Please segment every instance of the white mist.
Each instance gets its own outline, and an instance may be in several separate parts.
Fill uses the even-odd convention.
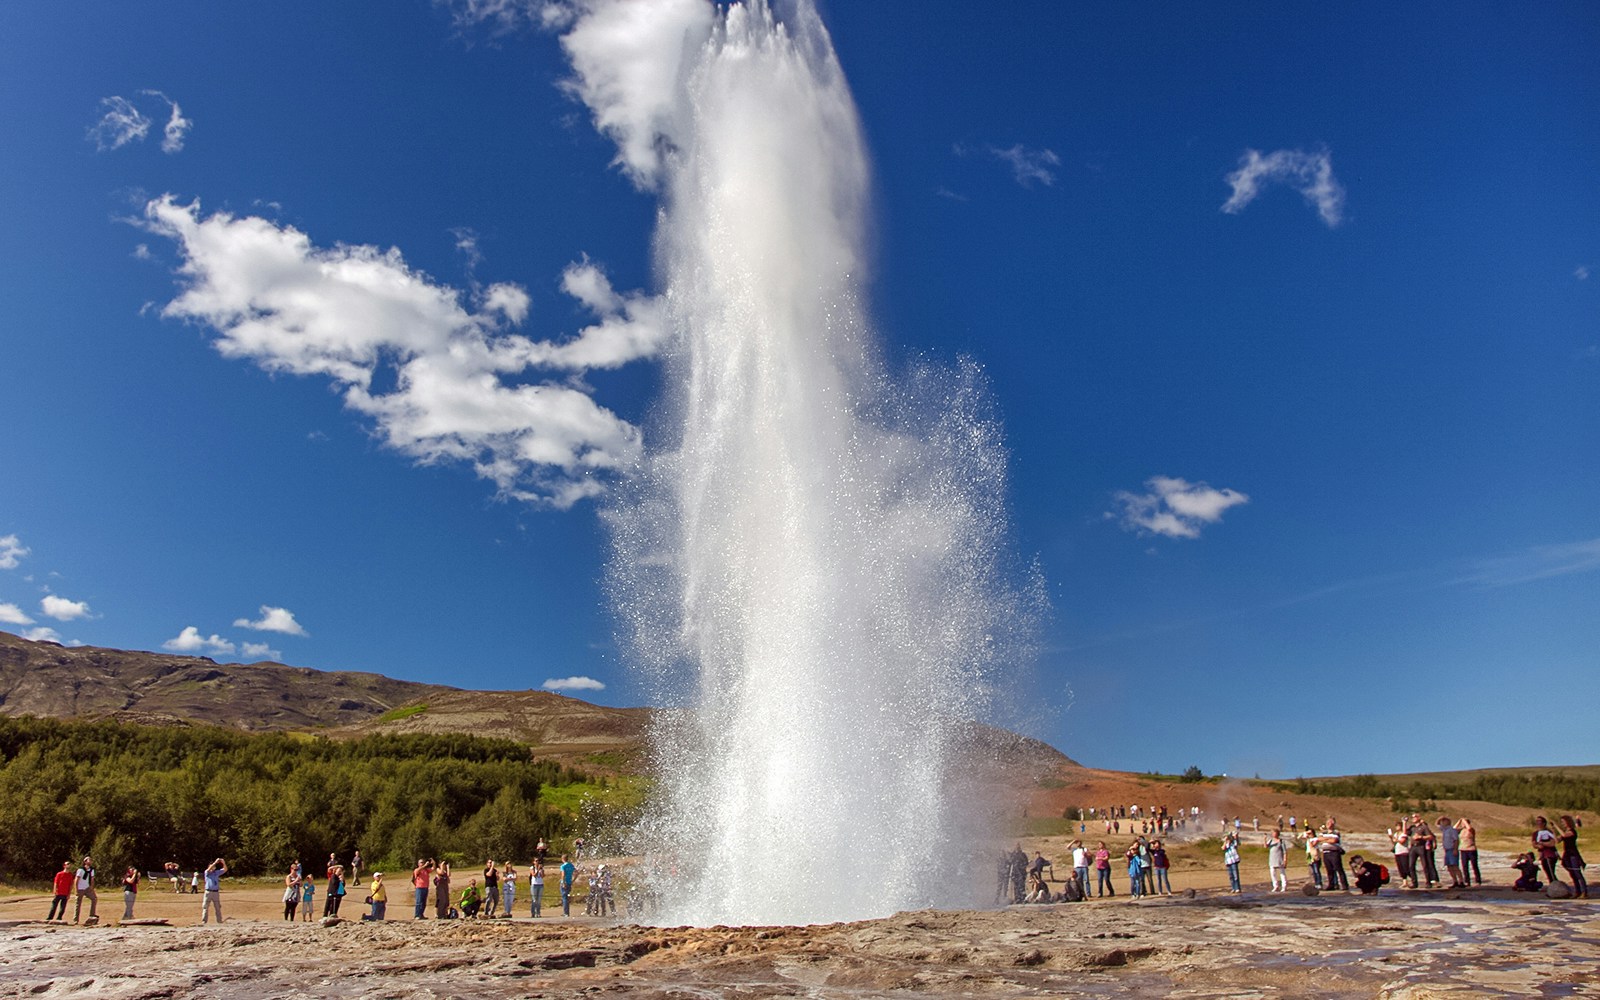
[[[650,4],[600,6],[566,40],[598,123],[618,140],[623,167],[663,198],[655,249],[673,330],[668,397],[651,434],[651,455],[608,514],[616,540],[612,590],[641,664],[686,710],[667,714],[653,735],[659,796],[642,831],[663,923],[795,923],[867,918],[913,907],[968,902],[966,801],[952,791],[957,736],[982,708],[984,687],[1021,616],[997,566],[1005,535],[1003,452],[971,367],[886,376],[861,302],[870,173],[854,104],[822,23],[804,1],[780,20],[762,0],[725,7],[674,0],[657,8],[664,24],[640,25]]]

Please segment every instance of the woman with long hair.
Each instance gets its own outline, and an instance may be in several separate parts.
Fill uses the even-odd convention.
[[[1576,820],[1570,815],[1562,815],[1559,820],[1560,830],[1559,840],[1561,847],[1561,864],[1567,871],[1572,882],[1574,896],[1580,898],[1588,898],[1587,882],[1584,873],[1585,863],[1578,849]]]

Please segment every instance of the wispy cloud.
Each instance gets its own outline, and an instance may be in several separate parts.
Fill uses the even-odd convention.
[[[0,569],[13,569],[17,567],[22,559],[31,554],[31,549],[21,544],[19,536],[14,534],[0,536]]]
[[[21,626],[34,625],[34,620],[26,615],[19,606],[13,603],[0,603],[0,623]]]
[[[44,641],[62,643],[61,634],[51,627],[37,627],[21,634],[23,638],[33,641]]]
[[[54,595],[47,595],[40,601],[40,609],[43,614],[59,621],[70,621],[90,617],[91,611],[87,602],[70,600]]]
[[[1225,213],[1238,214],[1253,201],[1265,186],[1283,184],[1299,192],[1330,228],[1338,227],[1343,220],[1345,192],[1333,174],[1329,151],[1278,150],[1265,155],[1254,149],[1247,149],[1241,158],[1238,169],[1226,177],[1233,193],[1220,209]]]
[[[195,625],[183,628],[179,635],[162,643],[163,648],[171,651],[183,653],[208,653],[220,655],[227,655],[235,653],[236,647],[234,643],[214,634],[208,637],[202,637]]]
[[[457,29],[485,27],[494,34],[502,34],[531,27],[546,28],[560,27],[573,17],[566,4],[545,0],[435,0],[436,4],[449,10]]]
[[[276,649],[271,649],[267,643],[259,643],[243,642],[239,648],[240,655],[247,660],[258,660],[265,659],[282,660],[282,653]]]
[[[131,143],[142,142],[149,134],[153,121],[128,98],[114,95],[102,99],[99,106],[100,118],[87,129],[87,139],[95,143],[97,150],[103,152],[115,150]],[[158,90],[146,89],[138,92],[142,96],[156,99],[166,105],[167,117],[162,133],[161,150],[168,154],[176,154],[182,150],[187,135],[194,123],[184,116],[177,102]]]
[[[1113,496],[1118,509],[1104,516],[1117,520],[1125,530],[1174,538],[1198,538],[1204,525],[1219,523],[1226,509],[1247,503],[1249,498],[1246,494],[1230,489],[1216,489],[1205,483],[1191,483],[1181,478],[1156,476],[1146,480],[1147,493],[1120,491]]]
[[[1060,165],[1060,158],[1055,152],[1047,148],[1030,148],[1018,143],[1008,147],[988,146],[988,153],[1010,166],[1015,180],[1023,187],[1032,187],[1036,182],[1050,187],[1056,180],[1055,168]]]
[[[177,102],[159,90],[147,89],[142,94],[160,99],[169,106],[169,115],[163,130],[162,151],[169,154],[176,154],[182,150],[186,136],[193,126],[192,120],[185,118]]]
[[[1479,561],[1468,573],[1457,581],[1493,588],[1522,584],[1564,575],[1600,570],[1600,538],[1574,542],[1533,546],[1514,554]]]
[[[309,635],[296,620],[294,614],[286,608],[263,605],[259,609],[259,618],[253,621],[248,618],[240,618],[234,621],[234,626],[260,631],[270,631],[289,635],[305,637]]]
[[[117,149],[132,142],[141,141],[147,136],[152,121],[126,98],[119,96],[102,98],[99,105],[100,117],[87,131],[86,138],[95,143],[97,150],[103,152]]]
[[[599,691],[605,689],[605,684],[600,681],[586,676],[570,676],[572,677],[547,679],[542,685],[544,689],[552,691]]]
[[[217,331],[216,349],[225,356],[251,360],[266,371],[329,377],[342,389],[346,407],[372,419],[386,445],[422,463],[468,461],[505,496],[563,508],[602,491],[604,475],[629,466],[642,451],[639,429],[597,404],[576,376],[592,368],[613,368],[657,353],[666,333],[664,306],[655,296],[615,291],[599,267],[584,259],[566,268],[561,287],[595,314],[596,321],[565,342],[534,340],[510,330],[528,315],[527,292],[505,282],[471,295],[437,282],[408,266],[398,249],[343,245],[319,249],[302,232],[259,217],[201,216],[198,203],[180,206],[170,194],[147,204],[144,226],[178,243],[185,289],[162,310],[164,316],[201,322]],[[554,373],[543,381],[535,377],[540,369]]]
[[[1591,270],[1589,266],[1580,264],[1576,266],[1573,273],[1575,278],[1580,281],[1584,281],[1588,280],[1591,274]]]

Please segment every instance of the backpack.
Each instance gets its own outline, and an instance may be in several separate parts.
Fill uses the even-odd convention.
[[[1389,884],[1390,880],[1390,872],[1387,866],[1381,864],[1378,866],[1380,877],[1380,884]]]

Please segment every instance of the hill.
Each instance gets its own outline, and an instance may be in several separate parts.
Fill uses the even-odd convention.
[[[634,771],[640,766],[651,709],[605,707],[546,691],[478,691],[392,679],[376,673],[320,670],[268,662],[251,664],[219,663],[209,658],[95,647],[67,647],[0,632],[0,716],[115,720],[156,725],[210,724],[252,732],[317,732],[336,737],[377,733],[464,734],[511,739],[531,746],[537,756],[580,763],[590,770]],[[972,724],[962,739],[979,773],[1041,779],[1076,763],[1046,743],[997,728]]]
[[[541,757],[565,758],[614,751],[631,754],[641,746],[649,715],[648,709],[603,707],[546,691],[468,691],[446,686],[396,680],[376,673],[320,670],[268,662],[251,664],[219,663],[209,658],[94,647],[65,647],[0,632],[0,715],[82,719],[108,718],[153,725],[209,724],[252,732],[315,731],[337,736],[380,732],[478,735],[513,739],[534,747]]]

